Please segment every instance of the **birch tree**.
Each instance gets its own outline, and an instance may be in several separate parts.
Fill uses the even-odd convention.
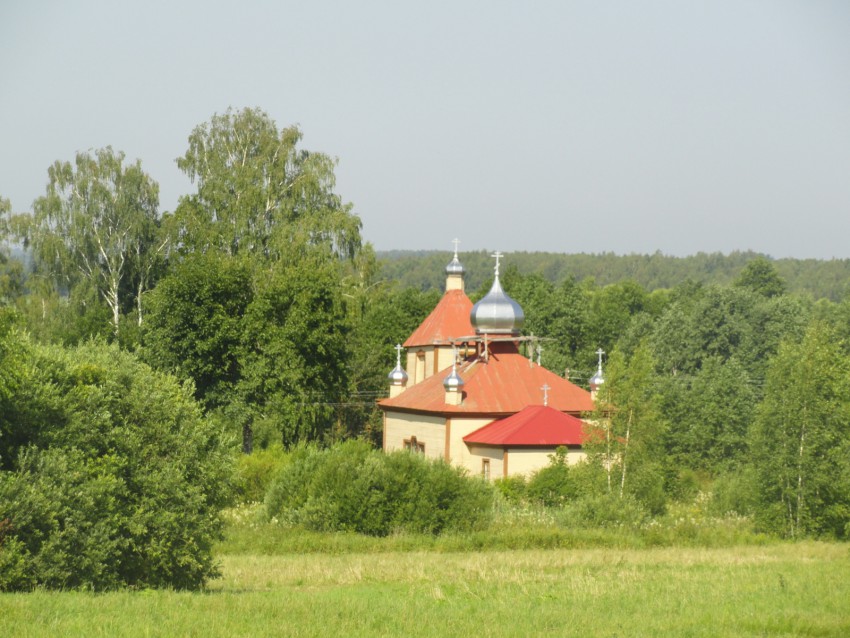
[[[306,151],[297,147],[303,135],[297,127],[278,128],[274,121],[260,109],[243,109],[213,116],[209,122],[197,126],[190,135],[188,148],[184,156],[177,159],[178,166],[197,186],[197,192],[182,199],[175,213],[175,232],[184,251],[216,249],[230,256],[241,254],[275,258],[293,244],[323,245],[338,256],[352,257],[360,246],[360,220],[335,192],[334,160],[325,154]]]
[[[123,153],[107,147],[91,153],[77,153],[74,163],[57,161],[48,170],[49,179],[45,195],[34,200],[32,216],[18,216],[17,225],[21,238],[31,247],[38,267],[61,286],[71,288],[81,281],[91,285],[109,308],[114,336],[118,336],[120,316],[125,305],[126,289],[133,289],[137,307],[139,298],[149,283],[151,261],[164,247],[158,240],[158,185],[142,170],[140,161],[125,165]]]
[[[809,535],[825,535],[843,537],[850,535],[850,396],[848,385],[849,366],[834,332],[826,324],[812,323],[801,342],[785,341],[769,367],[764,401],[760,407],[751,437],[755,463],[759,479],[759,523],[763,528],[793,538]]]
[[[662,441],[665,425],[660,412],[653,358],[647,344],[641,343],[629,359],[616,349],[609,358],[605,381],[597,398],[597,409],[593,419],[595,425],[589,433],[587,446],[592,457],[601,462],[607,473],[607,490],[621,497],[632,495],[653,510],[660,511],[664,506],[662,471]]]

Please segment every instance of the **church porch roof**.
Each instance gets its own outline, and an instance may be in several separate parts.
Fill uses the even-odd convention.
[[[581,419],[544,405],[531,405],[517,413],[489,424],[463,437],[464,442],[483,445],[505,447],[549,447],[581,445],[584,439],[584,425]]]

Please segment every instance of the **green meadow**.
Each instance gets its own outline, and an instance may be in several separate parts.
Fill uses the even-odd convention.
[[[771,543],[716,548],[688,547],[488,550],[476,551],[400,550],[373,544],[359,549],[338,544],[337,552],[227,553],[220,556],[222,575],[200,593],[146,590],[103,593],[41,591],[0,595],[0,636],[60,636],[533,636],[850,636],[850,548],[846,544],[817,542]]]

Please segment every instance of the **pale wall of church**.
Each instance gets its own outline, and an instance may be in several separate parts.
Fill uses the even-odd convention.
[[[509,476],[522,475],[526,476],[548,465],[550,461],[550,456],[554,454],[554,449],[550,448],[509,448],[507,451],[508,458],[507,463]],[[586,457],[585,451],[569,449],[566,459],[568,465],[575,465]]]
[[[454,349],[450,347],[441,347],[436,349],[436,353],[437,357],[436,366],[437,371],[445,370],[452,366],[454,359]]]
[[[490,461],[490,481],[504,477],[503,454],[503,448],[469,445],[469,461],[467,467],[471,476],[481,476],[483,471],[483,460],[486,459]]]
[[[407,366],[406,371],[409,378],[409,385],[417,384],[433,375],[435,362],[435,349],[432,345],[408,349],[407,357]]]
[[[436,458],[444,458],[445,452],[445,419],[438,416],[427,416],[388,411],[386,414],[384,440],[384,450],[388,452],[404,448],[404,441],[415,436],[418,443],[425,445],[425,456]]]
[[[463,440],[463,437],[486,425],[493,422],[493,418],[481,418],[467,419],[454,417],[450,419],[450,457],[449,461],[454,464],[465,468],[474,474],[480,472],[481,462],[480,457],[473,458],[467,445]]]

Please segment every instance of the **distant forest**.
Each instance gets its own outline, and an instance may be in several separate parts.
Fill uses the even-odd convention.
[[[761,253],[736,251],[727,255],[720,253],[701,253],[685,257],[668,256],[658,252],[651,255],[617,255],[613,253],[591,254],[565,254],[546,252],[506,252],[505,267],[515,267],[520,274],[539,274],[556,284],[572,276],[578,282],[591,277],[599,287],[631,279],[649,291],[674,287],[688,280],[699,283],[725,285],[735,279],[747,263],[758,257],[767,257],[787,284],[788,292],[817,300],[823,298],[838,301],[844,298],[850,278],[850,259],[821,260],[784,258],[774,260]],[[412,287],[420,290],[439,289],[444,285],[444,266],[452,259],[451,251],[394,251],[377,251],[377,256],[382,262],[382,277],[399,281],[403,287]],[[492,279],[493,260],[489,251],[460,252],[460,259],[466,269],[467,290],[476,290]]]

